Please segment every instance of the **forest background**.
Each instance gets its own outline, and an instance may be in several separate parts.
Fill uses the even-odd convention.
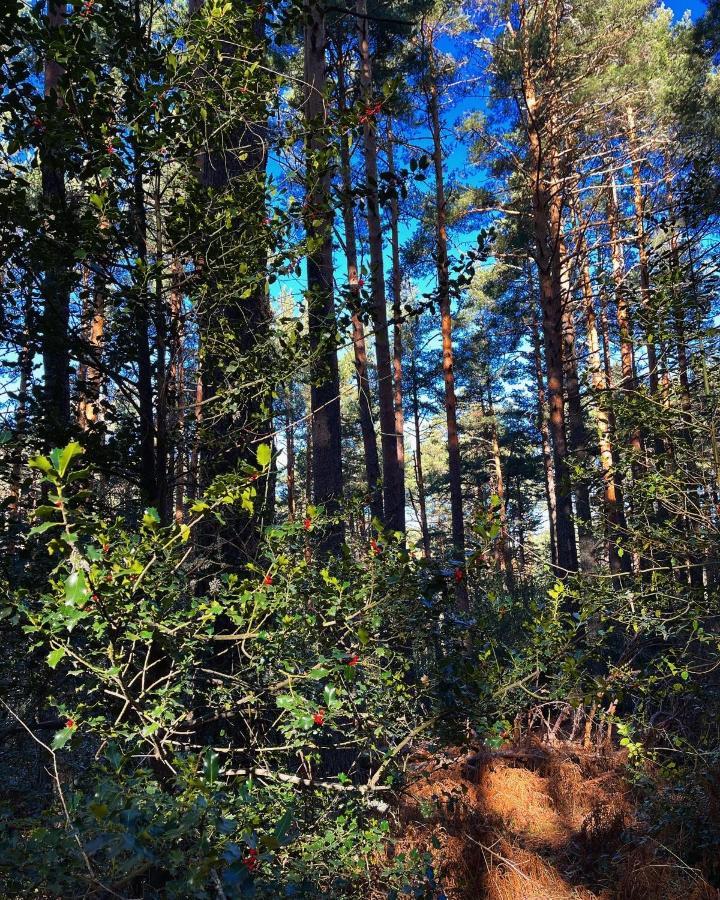
[[[0,209],[2,554],[3,718],[0,879],[6,896],[237,897],[503,896],[496,882],[525,864],[487,853],[490,816],[432,806],[407,807],[418,759],[532,758],[558,748],[613,769],[634,812],[596,804],[575,829],[566,878],[604,897],[717,896],[720,835],[718,633],[720,492],[718,276],[720,13],[717,4],[672,9],[646,0],[490,0],[333,5],[314,0],[27,3],[5,0],[0,21]],[[447,830],[484,853],[448,862]],[[568,807],[568,785],[552,790],[556,808]]]

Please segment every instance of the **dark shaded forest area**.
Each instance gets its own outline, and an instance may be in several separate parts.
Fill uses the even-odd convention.
[[[425,898],[439,900],[713,900],[720,890],[720,5],[671,9],[650,0],[359,0],[349,6],[316,0],[5,0],[0,9],[0,623],[4,653],[0,695],[0,893],[6,898]]]

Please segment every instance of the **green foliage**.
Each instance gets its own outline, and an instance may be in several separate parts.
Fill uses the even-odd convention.
[[[3,877],[18,894],[31,885],[65,896],[81,895],[85,884],[125,891],[140,878],[162,897],[213,896],[215,878],[234,896],[326,896],[362,896],[362,882],[389,834],[374,792],[365,787],[376,770],[384,773],[378,788],[393,780],[393,750],[432,710],[432,692],[413,676],[412,657],[423,649],[429,626],[413,588],[417,578],[406,551],[391,541],[369,547],[362,559],[315,560],[305,523],[278,525],[266,531],[262,557],[241,572],[197,579],[185,529],[198,529],[205,518],[243,495],[242,482],[227,493],[197,504],[197,516],[188,526],[161,528],[156,511],[147,509],[136,529],[95,516],[85,470],[72,465],[80,450],[72,447],[32,460],[54,492],[37,513],[54,531],[33,530],[56,561],[45,586],[20,590],[14,598],[29,648],[53,672],[54,703],[68,722],[54,734],[49,750],[72,769],[74,757],[94,752],[99,761],[78,771],[66,797],[68,813],[56,808],[57,821],[4,821]],[[297,758],[303,760],[303,778],[292,775]],[[259,449],[258,464],[268,465],[268,449]],[[322,510],[313,510],[313,525],[323,526]],[[389,887],[400,874],[385,873]]]

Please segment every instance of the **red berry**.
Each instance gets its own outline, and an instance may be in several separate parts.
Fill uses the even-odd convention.
[[[359,278],[357,281],[357,286],[360,288],[364,287],[365,281],[363,278]]]
[[[308,531],[311,527],[312,523],[311,519],[306,517],[303,522],[303,526],[306,531]]]
[[[104,553],[108,553],[110,550],[110,545],[106,543],[107,544],[103,544],[102,549]]]
[[[72,729],[76,727],[75,723],[73,719],[68,719],[65,724],[65,728]]]
[[[313,718],[314,723],[319,726],[323,725],[325,718],[325,712],[323,708],[320,708],[314,713]]]
[[[358,655],[352,655],[347,661],[347,665],[351,667],[354,667],[358,665],[360,659]]]
[[[464,577],[464,573],[461,568],[457,567],[454,572],[454,576],[456,583],[460,583]]]
[[[268,586],[273,584],[273,580],[272,576],[268,574],[269,575],[266,575],[263,581],[264,584]]]
[[[370,540],[370,545],[372,552],[376,555],[382,554],[382,548],[377,542],[374,538]]]
[[[259,863],[258,856],[258,851],[254,848],[249,848],[243,860],[244,865],[248,868],[249,871],[253,871],[257,868]]]

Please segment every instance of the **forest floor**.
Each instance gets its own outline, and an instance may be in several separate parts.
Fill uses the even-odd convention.
[[[393,852],[402,854],[414,849],[431,853],[435,875],[449,900],[655,900],[720,900],[720,892],[707,883],[701,870],[687,865],[672,848],[666,835],[652,837],[643,807],[626,774],[626,754],[615,749],[601,754],[585,750],[581,744],[562,743],[552,747],[540,743],[479,752],[447,751],[443,759],[420,750],[409,765],[409,783],[400,808],[401,834]]]

